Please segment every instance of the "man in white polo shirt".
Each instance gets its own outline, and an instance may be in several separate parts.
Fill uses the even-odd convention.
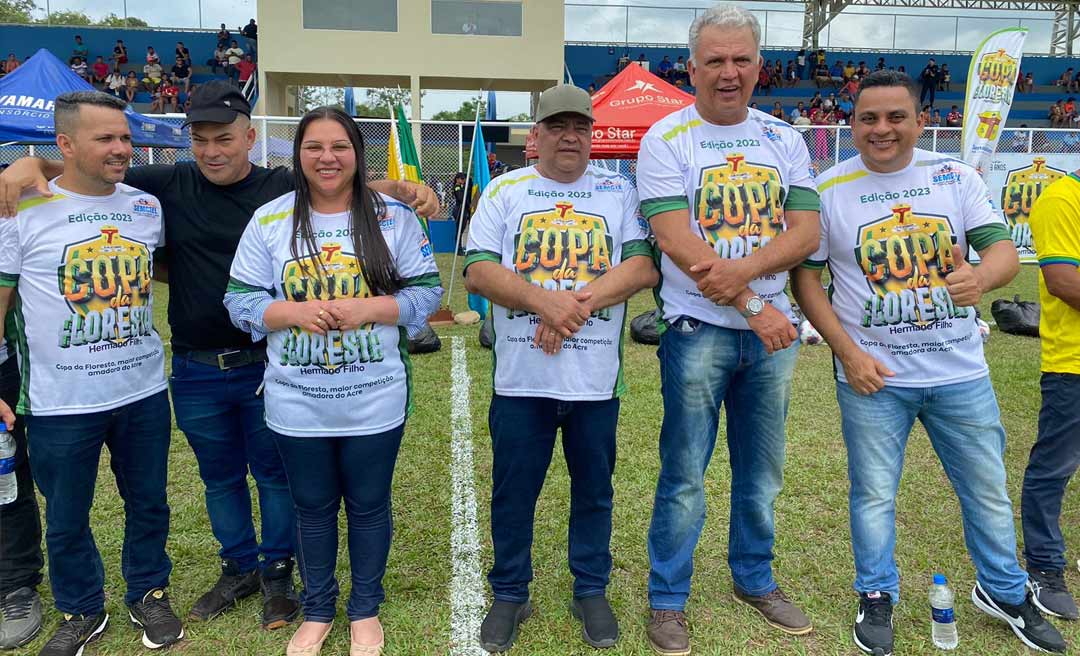
[[[106,446],[125,510],[124,555],[125,600],[130,621],[143,629],[142,643],[153,650],[179,641],[184,633],[165,592],[172,566],[165,549],[169,525],[166,485],[171,421],[163,366],[164,346],[153,324],[152,293],[153,251],[163,244],[162,210],[157,198],[121,183],[132,156],[131,136],[122,101],[97,91],[66,93],[55,99],[56,141],[65,161],[64,174],[48,183],[52,196],[25,193],[16,218],[0,222],[0,316],[14,307],[16,348],[23,382],[17,412],[25,416],[34,479],[47,501],[46,516],[49,577],[56,606],[65,616],[40,656],[75,656],[106,628],[104,569],[90,529],[90,515],[102,445]],[[10,410],[0,401],[0,416]]]
[[[1026,591],[1027,576],[1017,561],[1015,529],[1004,464],[1005,437],[975,318],[975,307],[984,293],[1008,283],[1018,272],[1018,257],[1002,215],[992,208],[987,188],[973,167],[946,156],[914,148],[924,126],[918,116],[916,83],[904,73],[881,70],[866,76],[856,97],[851,133],[860,154],[828,170],[817,180],[822,202],[820,244],[817,252],[793,274],[793,287],[801,309],[833,348],[843,435],[848,457],[850,519],[859,606],[853,630],[856,645],[865,652],[887,656],[893,652],[892,606],[899,600],[900,578],[895,559],[895,502],[908,438],[916,418],[922,423],[960,501],[965,541],[977,573],[971,598],[976,608],[1008,624],[1025,645],[1044,651],[1064,652],[1066,644],[1056,629],[1044,619]],[[973,268],[963,256],[970,246],[980,254],[980,265]],[[821,269],[827,265],[831,273],[830,294],[821,287]]]
[[[620,397],[625,390],[622,368],[622,344],[626,299],[657,281],[646,226],[639,216],[636,190],[626,177],[589,165],[593,117],[590,96],[574,86],[556,86],[541,94],[532,134],[539,154],[538,164],[497,177],[483,190],[470,227],[465,285],[493,302],[494,391],[489,416],[493,453],[492,533],[495,561],[488,575],[495,600],[481,627],[481,647],[494,653],[508,650],[516,638],[519,623],[530,615],[531,552],[535,506],[551,460],[557,431],[562,430],[562,444],[571,479],[569,565],[574,578],[572,612],[583,624],[583,639],[594,647],[613,647],[619,630],[605,595],[612,564],[610,544],[616,436]]]

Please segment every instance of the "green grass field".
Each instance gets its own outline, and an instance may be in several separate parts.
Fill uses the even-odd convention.
[[[729,476],[726,451],[719,447],[707,477],[709,516],[697,553],[693,592],[688,609],[695,654],[857,654],[849,633],[858,602],[851,588],[853,569],[848,533],[846,464],[827,346],[803,347],[796,370],[788,430],[786,484],[777,504],[776,577],[788,593],[804,607],[816,625],[813,635],[792,639],[766,626],[755,612],[733,599],[726,559]],[[467,346],[482,568],[486,571],[492,559],[488,525],[491,456],[485,418],[490,397],[490,353],[478,346],[476,326],[439,329],[443,350],[414,359],[416,411],[409,422],[397,470],[394,490],[395,536],[386,580],[387,600],[382,609],[388,655],[446,654],[450,651],[451,519],[451,336],[464,336]],[[904,599],[895,615],[897,654],[933,654],[926,594],[933,571],[945,573],[956,591],[960,645],[957,654],[1004,655],[1028,652],[1004,626],[975,611],[968,597],[975,575],[964,548],[958,504],[924,433],[918,428],[908,448],[906,469],[898,500],[898,547]],[[658,466],[657,442],[662,413],[655,349],[626,340],[626,377],[631,389],[622,404],[615,485],[614,566],[609,594],[621,624],[622,636],[612,655],[651,654],[645,637],[647,561],[645,540]],[[558,448],[538,509],[532,594],[537,613],[525,625],[513,653],[549,656],[592,653],[567,609],[572,584],[565,562],[569,480]],[[218,576],[217,547],[209,529],[195,460],[181,432],[173,431],[169,492],[173,519],[168,548],[175,564],[170,592],[175,608],[182,616]],[[1019,490],[1028,450],[1034,440],[1039,402],[1039,340],[1005,335],[995,330],[986,349],[1008,436],[1009,489],[1019,527]],[[101,641],[87,649],[86,654],[144,654],[137,632],[126,624],[120,564],[124,514],[105,458],[91,522],[106,565],[108,608],[113,622]],[[187,639],[170,650],[190,655],[283,654],[292,629],[269,632],[259,630],[260,601],[257,596],[209,624],[186,623]],[[989,300],[1017,293],[1028,300],[1037,297],[1036,268],[1024,267],[1016,282],[986,299],[982,312],[989,318]],[[1062,523],[1069,545],[1080,550],[1080,501],[1074,493],[1066,499]],[[322,652],[329,655],[348,654],[347,620],[339,609],[338,627]],[[650,294],[638,294],[630,303],[631,316],[653,307]],[[164,314],[167,287],[158,288],[157,324],[167,336]],[[344,594],[348,589],[348,562],[343,541],[338,568]],[[1057,622],[1068,640],[1080,645],[1080,625]],[[459,277],[454,290],[453,307],[460,312],[466,305]],[[450,256],[438,256],[445,284],[449,281]],[[43,635],[51,634],[59,618],[50,608]],[[45,640],[43,636],[16,654],[36,654]],[[1071,567],[1067,576],[1072,588],[1080,590],[1080,577]]]

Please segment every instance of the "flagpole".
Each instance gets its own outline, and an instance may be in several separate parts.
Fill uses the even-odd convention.
[[[447,296],[447,305],[449,306],[452,298],[452,294],[456,277],[456,265],[458,258],[465,210],[471,203],[471,175],[473,162],[475,158],[475,151],[477,140],[475,128],[471,142],[469,162],[467,169],[465,182],[466,186],[463,195],[463,201],[459,210],[459,215],[456,230],[456,234],[449,290]],[[478,122],[483,91],[482,88],[478,93],[478,100],[476,106],[476,112],[474,120],[474,129]],[[484,190],[478,190],[479,195]]]

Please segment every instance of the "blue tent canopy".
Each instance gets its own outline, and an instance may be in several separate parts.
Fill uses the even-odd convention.
[[[16,70],[0,79],[0,142],[12,142],[24,144],[54,144],[53,113],[55,97],[67,92],[93,90],[92,85],[79,77],[47,50],[41,49]],[[185,130],[168,122],[138,114],[129,107],[125,110],[134,145],[183,148],[191,146]]]

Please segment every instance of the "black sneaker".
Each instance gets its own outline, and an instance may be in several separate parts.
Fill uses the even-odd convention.
[[[1044,613],[1069,620],[1075,620],[1080,619],[1080,611],[1064,580],[1063,570],[1047,570],[1029,569],[1028,587],[1031,593],[1033,603]]]
[[[1021,605],[1010,605],[995,600],[983,590],[980,584],[976,583],[971,594],[972,601],[978,609],[991,616],[1006,622],[1021,641],[1030,648],[1047,652],[1062,653],[1066,651],[1067,644],[1055,627],[1044,619],[1038,609],[1032,602],[1032,597],[1029,591]]]
[[[892,656],[894,638],[892,617],[893,607],[890,593],[874,591],[860,594],[859,610],[854,623],[854,641],[861,650],[875,656]]]
[[[207,621],[225,612],[235,605],[238,601],[255,593],[260,589],[260,578],[257,569],[247,573],[241,573],[235,562],[230,560],[222,560],[221,565],[222,573],[214,586],[197,600],[189,613],[189,617],[196,620]]]
[[[619,636],[619,628],[609,603],[605,596],[599,595],[582,598],[574,598],[571,604],[571,612],[573,617],[582,622],[582,635],[585,642],[596,648],[609,648],[615,645]]]
[[[81,656],[85,645],[99,638],[106,628],[108,623],[108,615],[103,612],[94,616],[64,614],[62,622],[55,632],[39,653],[39,656]]]
[[[283,627],[296,618],[300,611],[300,605],[293,582],[293,562],[290,558],[267,563],[260,577],[263,600],[262,625],[264,629],[271,630]]]
[[[495,600],[484,619],[480,631],[480,644],[483,649],[492,653],[506,652],[510,649],[517,637],[519,625],[531,615],[532,609],[530,602],[518,603]]]
[[[145,647],[153,650],[170,645],[180,641],[185,635],[180,621],[171,608],[167,593],[161,588],[149,590],[141,600],[129,606],[129,618],[134,626],[143,630],[142,641]]]

